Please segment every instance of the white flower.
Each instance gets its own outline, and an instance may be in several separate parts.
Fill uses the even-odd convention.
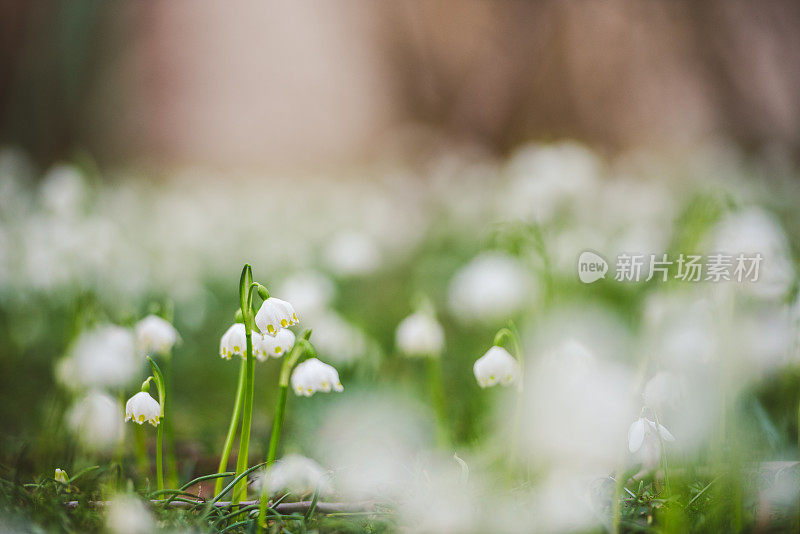
[[[514,258],[500,253],[486,253],[478,256],[456,273],[449,286],[448,295],[448,303],[452,311],[463,321],[479,321],[490,322],[505,319],[519,310],[533,299],[531,280],[525,268]]]
[[[154,315],[149,315],[137,323],[135,327],[136,336],[139,348],[144,354],[157,353],[167,353],[175,344],[179,339],[179,335],[177,331],[169,322],[162,318]]]
[[[161,416],[161,406],[148,392],[140,391],[127,401],[125,409],[125,421],[132,420],[141,425],[146,421],[155,426],[159,424]]]
[[[118,417],[122,408],[116,400],[105,393],[97,391],[92,391],[71,407],[67,415],[67,422],[70,429],[79,441],[87,448],[94,451],[107,451],[119,442],[124,432],[123,421]]]
[[[274,297],[270,297],[264,301],[256,315],[255,320],[256,324],[261,332],[274,337],[280,329],[296,324],[299,320],[291,304],[283,300]]]
[[[438,356],[444,348],[444,333],[442,327],[430,314],[423,312],[415,312],[404,319],[398,326],[396,332],[396,343],[400,351],[410,356]]]
[[[356,232],[342,232],[332,238],[324,250],[324,259],[329,268],[339,276],[354,276],[363,275],[373,271],[379,266],[381,260],[380,253],[373,239],[364,233]]]
[[[67,475],[66,471],[59,468],[55,468],[54,478],[55,480],[61,483],[67,484],[69,479],[68,475]]]
[[[337,392],[343,391],[343,387],[339,379],[338,373],[335,368],[322,362],[316,358],[311,358],[297,365],[292,374],[291,379],[291,385],[296,394],[309,397],[318,391],[325,392],[330,392],[332,389]]]
[[[56,375],[60,382],[71,388],[112,387],[126,386],[136,375],[141,362],[136,356],[134,335],[130,330],[118,326],[103,325],[81,334],[73,344],[66,358],[59,362],[56,369]]]
[[[225,359],[230,359],[232,355],[237,354],[245,358],[246,356],[246,332],[244,324],[240,323],[234,323],[223,335],[220,344],[220,356]]]
[[[687,395],[687,385],[685,380],[680,376],[668,371],[658,371],[646,384],[642,394],[645,406],[652,408],[661,408],[678,406],[684,400]]]
[[[289,329],[281,328],[275,336],[266,335],[255,332],[252,333],[253,347],[253,353],[259,361],[265,361],[270,357],[279,358],[286,352],[293,348],[295,341],[295,334]]]
[[[630,452],[635,453],[641,449],[646,439],[649,440],[660,438],[660,440],[672,442],[675,438],[666,427],[649,419],[642,417],[631,424],[628,433],[628,445]]]
[[[316,272],[309,271],[292,275],[279,286],[278,293],[285,297],[290,302],[301,312],[305,320],[309,315],[313,315],[323,312],[332,299],[335,289],[333,283],[328,277]]]
[[[333,311],[327,311],[312,317],[310,326],[313,330],[314,344],[320,353],[326,354],[331,361],[337,364],[346,365],[365,355],[369,347],[369,340],[359,328],[349,322]]]
[[[80,170],[69,164],[59,164],[52,167],[43,177],[39,189],[42,204],[50,211],[58,215],[65,216],[71,215],[77,211],[83,201],[86,194],[86,185]]]
[[[484,388],[499,384],[507,386],[513,383],[519,378],[520,370],[519,362],[504,348],[499,346],[493,346],[480,358],[476,361],[473,368],[474,374],[480,386]]]
[[[109,531],[114,534],[148,534],[157,530],[155,522],[151,514],[145,504],[139,499],[132,496],[120,496],[114,498],[110,504],[108,513],[106,519],[106,525]]]
[[[787,238],[779,221],[771,214],[759,208],[750,208],[728,215],[717,224],[711,249],[715,253],[734,255],[732,272],[736,265],[736,256],[743,254],[748,258],[760,253],[763,259],[760,263],[757,282],[737,284],[737,287],[757,297],[779,299],[787,293],[793,284],[796,275]]]
[[[311,459],[297,454],[290,454],[279,460],[269,469],[261,471],[254,482],[254,487],[260,490],[263,486],[266,477],[267,489],[270,495],[280,491],[286,491],[298,496],[307,495],[317,491],[322,494],[330,493],[331,487],[330,479],[327,472],[318,463]]]

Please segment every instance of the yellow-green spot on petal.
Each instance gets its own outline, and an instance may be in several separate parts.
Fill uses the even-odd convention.
[[[279,346],[278,345],[275,349],[275,353],[278,354],[281,352],[281,347]]]
[[[286,320],[287,319],[282,319],[281,321],[281,325],[282,327],[286,327],[288,324]]]

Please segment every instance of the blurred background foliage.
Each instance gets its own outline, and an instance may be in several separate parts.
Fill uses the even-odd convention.
[[[277,297],[297,274],[320,276],[331,297],[318,296],[313,314],[297,306],[304,326],[312,326],[322,359],[336,364],[347,394],[290,399],[282,449],[314,456],[328,414],[357,405],[356,414],[384,401],[411,411],[423,430],[420,447],[433,445],[435,421],[424,364],[398,355],[394,329],[425,298],[429,299],[447,336],[442,361],[449,435],[476,470],[500,463],[508,394],[479,390],[471,368],[509,318],[520,324],[527,357],[536,361],[560,338],[580,336],[599,356],[647,379],[662,367],[649,313],[671,297],[721,306],[716,290],[672,282],[578,284],[574,265],[580,250],[595,249],[611,261],[620,251],[706,253],[732,232],[753,248],[768,247],[783,262],[776,293],[744,297],[743,317],[769,323],[755,334],[734,327],[725,342],[755,354],[753,362],[735,350],[718,350],[735,374],[734,431],[741,455],[752,461],[795,460],[800,376],[797,364],[798,151],[800,142],[800,6],[797,2],[579,1],[509,2],[246,2],[237,6],[208,2],[0,2],[0,463],[28,476],[94,462],[68,430],[64,417],[78,396],[57,380],[55,366],[82,332],[101,323],[131,326],[150,312],[172,317],[182,339],[172,358],[176,442],[182,477],[214,471],[232,405],[238,363],[218,358],[219,337],[232,322],[240,268],[245,261]],[[519,303],[507,305],[501,317],[466,318],[453,297],[460,272],[491,251],[522,268]],[[270,427],[278,364],[258,364],[252,454],[261,459]],[[654,511],[653,500],[640,494],[642,509],[628,509],[632,522]],[[691,468],[706,462],[706,448],[688,446]],[[719,507],[703,519],[720,526],[731,516]],[[112,394],[124,399],[136,383]]]

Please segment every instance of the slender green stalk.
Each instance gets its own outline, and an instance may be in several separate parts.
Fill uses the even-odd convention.
[[[159,367],[152,358],[148,357],[148,360],[151,366],[158,390],[159,394],[159,402],[161,410],[161,422],[158,426],[157,435],[156,467],[157,471],[157,490],[164,490],[163,453],[163,449],[164,409],[166,398],[166,390],[164,377]]]
[[[165,395],[164,416],[166,451],[167,482],[170,487],[177,486],[178,482],[177,460],[175,451],[174,428],[172,418],[172,387],[171,372],[172,368],[171,355],[171,350],[162,354],[161,363],[164,374],[165,388],[169,388]]]
[[[277,456],[277,450],[284,418],[290,378],[292,370],[305,352],[313,356],[317,353],[308,341],[312,331],[307,329],[302,334],[291,351],[284,360],[279,378],[279,394],[274,413],[273,426],[268,449],[265,471],[259,501],[259,513],[257,521],[258,533],[262,532],[266,524],[266,514],[268,506],[269,491],[267,485],[267,474]]]
[[[437,421],[437,434],[439,445],[443,449],[449,447],[450,443],[448,421],[442,371],[442,364],[440,356],[434,356],[426,359],[431,399],[436,413]]]
[[[517,361],[519,366],[519,380],[517,386],[517,395],[512,425],[511,450],[508,458],[510,471],[515,472],[514,465],[517,456],[523,404],[524,378],[524,358],[519,340],[519,334],[513,321],[509,321],[508,327],[500,329],[495,336],[494,345],[501,346],[506,342],[511,342],[513,354]]]
[[[243,394],[244,390],[246,370],[246,361],[242,360],[241,362],[237,388],[234,407],[225,442],[223,448],[217,473],[220,474],[226,472],[229,459],[241,415],[244,396]],[[216,479],[214,495],[218,494],[223,488],[224,478],[220,477]]]
[[[251,331],[246,322],[246,361],[245,382],[243,402],[243,406],[242,425],[240,437],[236,471],[237,475],[243,473],[247,468],[248,463],[249,445],[253,405],[255,364],[252,352],[252,344]],[[246,493],[246,480],[242,480],[234,489],[232,500],[232,504],[237,504]]]
[[[150,468],[150,462],[147,454],[146,439],[146,429],[138,425],[134,429],[136,460],[137,466],[140,472],[144,474],[149,474]]]
[[[164,425],[163,423],[158,426],[157,433],[157,448],[156,459],[157,481],[157,486],[158,490],[163,490],[165,486],[164,483],[163,456],[163,441]]]
[[[288,385],[279,385],[279,394],[275,409],[273,421],[273,426],[269,444],[266,463],[269,468],[276,459],[278,444],[280,437],[283,420],[284,420],[288,389]]]

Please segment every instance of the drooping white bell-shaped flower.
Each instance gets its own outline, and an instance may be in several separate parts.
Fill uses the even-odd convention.
[[[117,400],[104,392],[95,390],[88,393],[71,407],[67,414],[67,424],[81,445],[94,452],[107,452],[114,448],[122,439],[124,432],[124,423],[119,417],[122,407]]]
[[[339,379],[338,372],[333,366],[326,364],[315,358],[311,358],[301,363],[295,367],[291,377],[291,385],[296,394],[308,397],[312,396],[316,391],[327,392],[334,391],[339,392],[343,391],[343,387]]]
[[[647,418],[641,417],[632,423],[628,432],[628,445],[630,452],[634,453],[640,450],[647,440],[653,439],[673,442],[675,438],[666,427]]]
[[[56,378],[70,389],[93,388],[122,387],[130,383],[136,376],[141,362],[136,355],[134,334],[128,329],[113,325],[101,325],[82,333],[72,345],[67,356],[58,363],[56,369]]]
[[[396,344],[400,351],[410,357],[439,356],[444,346],[444,332],[441,326],[432,315],[419,310],[405,318],[398,326],[396,332]]]
[[[255,320],[256,324],[261,332],[274,337],[280,329],[297,324],[299,320],[291,304],[283,300],[273,297],[268,297],[262,304],[256,315]]]
[[[57,481],[62,483],[67,484],[69,480],[69,478],[65,470],[59,469],[61,468],[56,468],[54,474],[54,479]]]
[[[272,495],[280,491],[286,491],[296,496],[302,496],[317,492],[324,495],[331,492],[332,486],[328,472],[315,461],[307,457],[295,454],[289,454],[277,462],[265,471],[263,470],[255,476],[253,485],[255,489],[262,489],[266,481],[268,494]]]
[[[509,386],[518,380],[520,373],[520,367],[519,363],[505,348],[498,346],[493,346],[480,358],[476,361],[473,367],[474,374],[481,388],[489,387],[499,384],[505,386]]]
[[[159,424],[161,416],[161,405],[148,392],[140,391],[127,401],[125,409],[125,421],[132,420],[140,425],[146,422],[150,422],[154,427]]]
[[[113,498],[108,507],[108,511],[105,524],[107,531],[113,534],[146,534],[154,532],[158,530],[156,523],[148,508],[142,500],[132,495],[120,494]]]
[[[457,272],[450,283],[448,291],[448,305],[457,317],[466,323],[474,322],[493,323],[505,319],[521,310],[524,306],[535,300],[536,288],[523,264],[516,258],[503,254],[492,252],[479,255]]]
[[[135,329],[138,347],[140,351],[146,354],[155,353],[167,353],[176,343],[180,338],[178,332],[169,322],[162,318],[155,315],[150,315],[137,322]]]
[[[290,329],[281,328],[275,336],[270,336],[255,332],[252,333],[253,347],[253,353],[259,361],[266,361],[269,357],[278,358],[293,348],[296,339],[295,335]]]
[[[220,356],[225,359],[230,359],[235,353],[245,358],[246,356],[246,332],[244,324],[240,323],[234,323],[223,335],[220,342]]]

